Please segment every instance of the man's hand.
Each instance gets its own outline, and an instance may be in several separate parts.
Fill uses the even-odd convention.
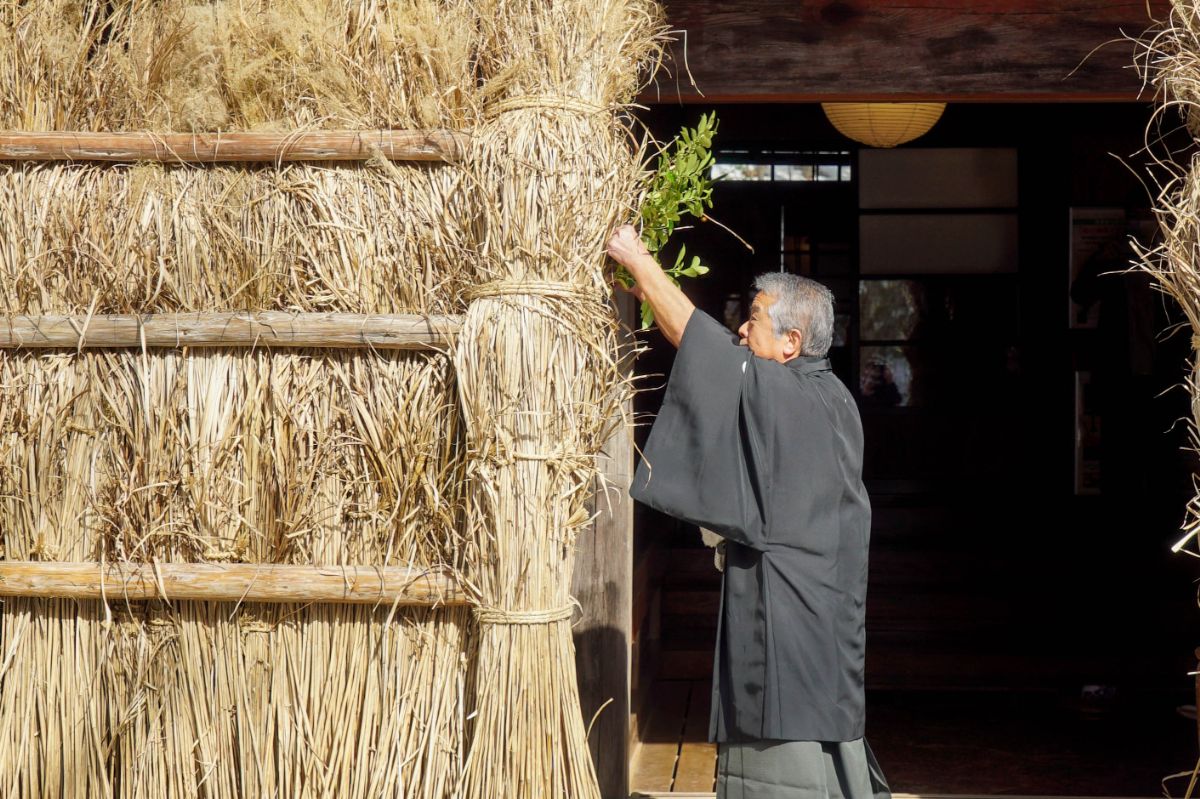
[[[608,235],[608,256],[630,271],[630,275],[634,275],[637,268],[644,266],[643,261],[650,257],[650,252],[642,242],[642,238],[632,224],[624,224]]]
[[[636,283],[629,291],[639,299],[649,303],[654,312],[659,329],[674,346],[679,346],[684,328],[694,309],[693,305],[666,274],[656,260],[644,246],[636,229],[629,225],[623,225],[612,232],[607,244],[607,250],[610,257],[627,270]]]
[[[607,243],[607,252],[612,259],[624,267],[637,282],[642,282],[642,275],[648,269],[662,270],[644,245],[640,236],[632,225],[622,225],[613,231]]]

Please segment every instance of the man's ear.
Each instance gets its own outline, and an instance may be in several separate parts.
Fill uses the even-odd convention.
[[[792,328],[787,333],[785,347],[785,354],[787,357],[798,356],[802,350],[803,337],[799,330]]]

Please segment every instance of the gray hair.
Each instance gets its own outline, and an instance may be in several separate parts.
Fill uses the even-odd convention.
[[[801,355],[823,357],[827,354],[832,343],[834,322],[833,294],[827,287],[809,278],[781,272],[762,273],[755,279],[754,288],[771,296],[776,300],[767,308],[777,337],[783,336],[791,329],[798,329],[802,336]]]

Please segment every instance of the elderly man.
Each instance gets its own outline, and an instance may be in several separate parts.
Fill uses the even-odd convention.
[[[740,327],[738,344],[723,326],[694,306],[646,251],[632,226],[614,231],[607,252],[635,278],[634,294],[650,303],[661,331],[678,350],[664,399],[630,490],[634,498],[676,518],[713,530],[727,539],[709,737],[719,743],[718,796],[730,799],[890,798],[890,789],[864,738],[864,618],[870,509],[862,479],[862,429],[854,398],[831,370],[826,356],[833,335],[832,293],[814,281],[783,273],[760,275],[749,320]]]

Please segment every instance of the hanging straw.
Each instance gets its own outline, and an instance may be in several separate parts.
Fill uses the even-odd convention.
[[[642,178],[642,154],[617,116],[658,54],[659,19],[654,5],[636,0],[481,3],[484,122],[475,130],[465,163],[477,199],[475,281],[456,353],[462,411],[467,432],[469,535],[475,550],[468,567],[482,597],[473,726],[460,795],[468,799],[498,797],[599,797],[581,716],[570,627],[570,588],[576,535],[590,519],[586,506],[596,473],[596,456],[616,423],[628,388],[618,365],[620,351],[603,246],[614,225],[634,217]]]

